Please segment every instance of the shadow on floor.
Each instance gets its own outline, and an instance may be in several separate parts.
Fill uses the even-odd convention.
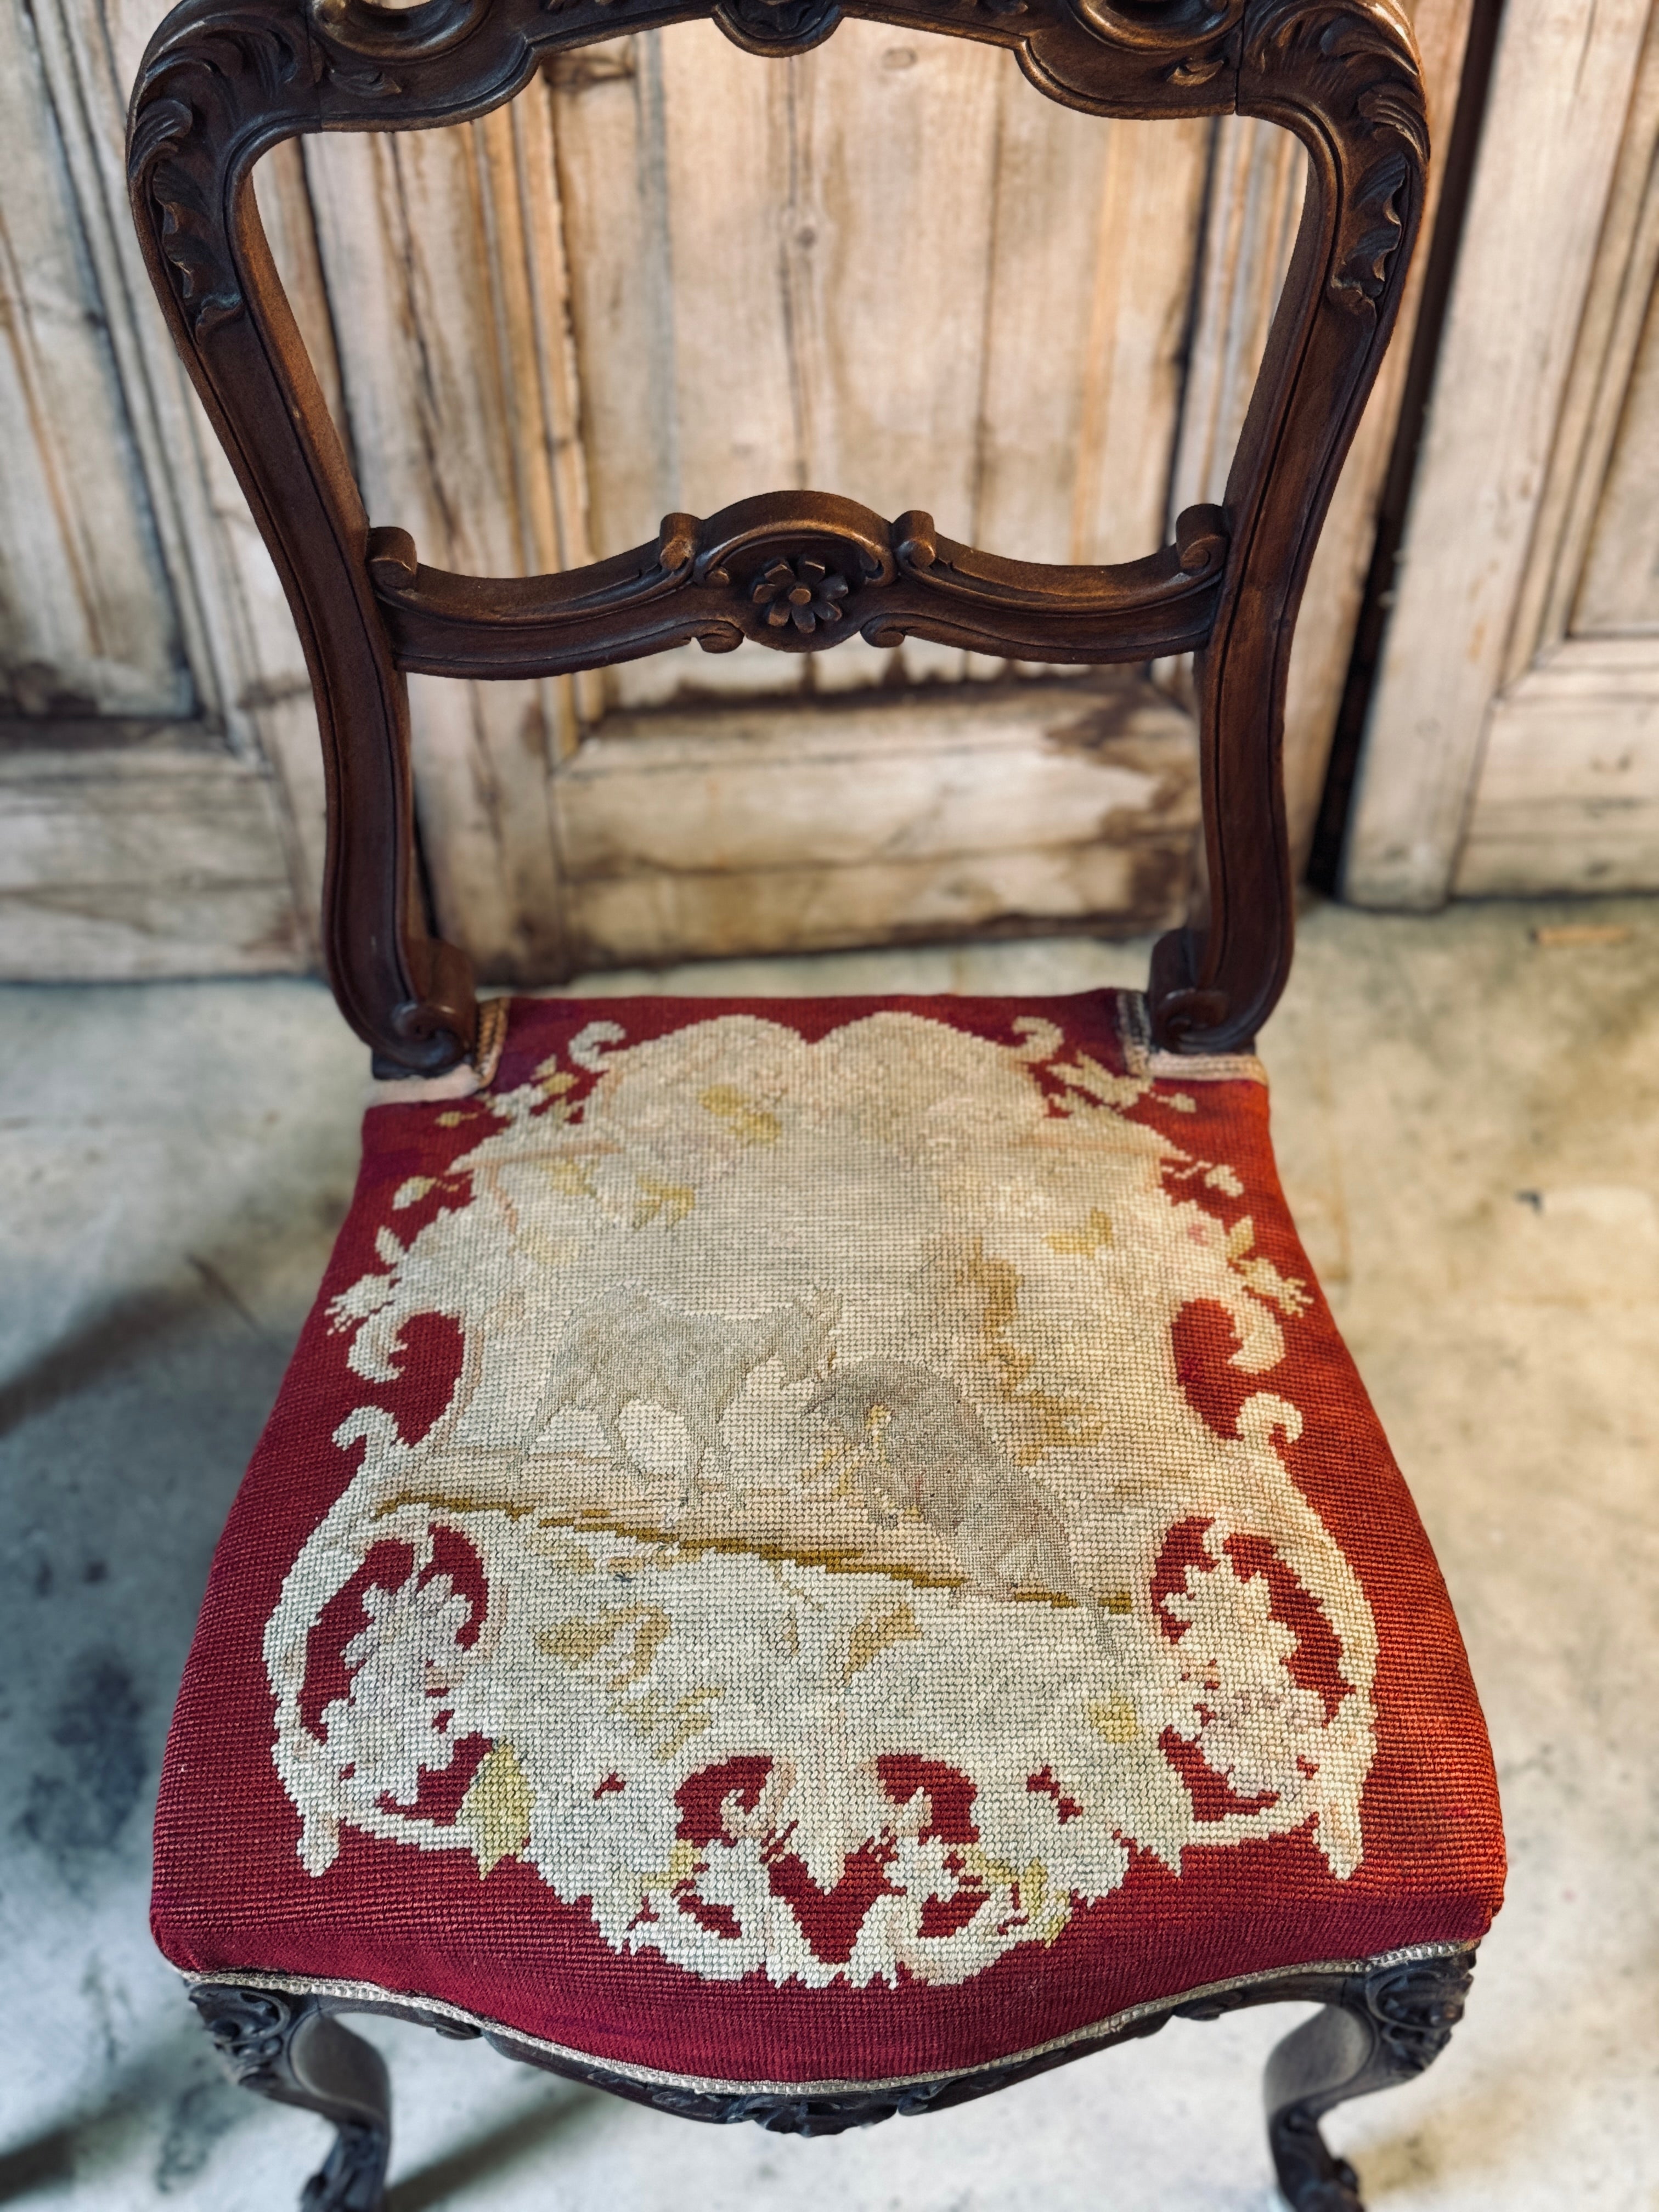
[[[556,2101],[544,2102],[472,2138],[448,2155],[431,2162],[397,2182],[388,2192],[387,2212],[429,2212],[445,2203],[453,2193],[495,2174],[549,2146],[552,2140],[597,2100],[597,2093],[572,2087],[555,2094]]]
[[[74,2130],[65,2125],[0,2156],[0,2204],[10,2203],[40,2187],[74,2177]]]

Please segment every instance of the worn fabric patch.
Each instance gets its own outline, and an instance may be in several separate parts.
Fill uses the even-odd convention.
[[[866,2079],[1006,2055],[1145,1999],[1239,1972],[1483,1933],[1501,1892],[1501,1840],[1485,1731],[1427,1542],[1297,1241],[1273,1172],[1258,1065],[1152,1057],[1138,998],[1098,992],[1062,1000],[516,1001],[494,1085],[470,1099],[381,1105],[367,1116],[363,1176],[320,1298],[221,1548],[172,1739],[157,1834],[156,1933],[180,1965],[342,1975],[441,1998],[599,2057],[728,2079]]]

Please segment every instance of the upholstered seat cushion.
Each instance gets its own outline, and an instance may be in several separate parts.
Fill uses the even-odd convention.
[[[1301,1249],[1277,1182],[1259,1063],[1151,1054],[1138,997],[1098,993],[1049,1000],[517,1001],[489,1091],[382,1103],[368,1113],[362,1177],[323,1289],[220,1547],[169,1744],[157,1829],[155,1926],[164,1952],[191,1973],[362,1985],[429,1998],[605,2065],[726,2083],[864,2083],[969,2067],[1079,2035],[1148,2000],[1276,1968],[1481,1936],[1500,1898],[1503,1854],[1490,1753],[1456,1627],[1424,1532]]]

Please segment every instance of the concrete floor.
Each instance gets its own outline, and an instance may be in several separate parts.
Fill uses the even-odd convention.
[[[1496,1741],[1512,1849],[1511,1900],[1485,1952],[1466,2026],[1425,2081],[1339,2115],[1331,2134],[1360,2166],[1374,2212],[1659,2208],[1659,2089],[1656,2089],[1655,1593],[1659,1590],[1659,902],[1467,906],[1427,921],[1312,911],[1289,997],[1267,1034],[1282,1167],[1297,1217],[1408,1474],[1457,1601]],[[144,1926],[149,1808],[170,1705],[214,1540],[345,1206],[365,1060],[319,988],[278,982],[0,991],[0,1478],[5,1484],[0,1617],[0,1953],[8,1968],[0,2081],[0,2201],[123,2212],[161,2203],[234,2212],[289,2206],[326,2138],[310,2118],[267,2107],[223,2082]],[[367,2029],[389,2054],[398,2103],[393,2212],[453,2206],[604,2212],[1131,2212],[1152,2207],[1262,2212],[1275,2203],[1256,2108],[1260,2063],[1293,2011],[1170,2030],[963,2111],[819,2144],[684,2126],[392,2024]],[[1142,978],[1146,949],[1062,942],[684,970],[669,987],[703,990],[1065,989]],[[1534,927],[1625,926],[1624,941],[1540,945]]]

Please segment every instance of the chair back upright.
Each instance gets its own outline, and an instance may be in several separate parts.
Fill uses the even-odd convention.
[[[1392,0],[431,0],[396,10],[358,0],[181,0],[150,40],[132,95],[127,152],[133,213],[158,300],[279,571],[308,660],[325,755],[328,815],[322,945],[336,999],[384,1074],[437,1074],[475,1051],[478,1015],[467,960],[429,928],[416,860],[406,679],[410,672],[480,678],[544,676],[608,665],[690,643],[723,652],[748,639],[786,653],[820,651],[855,634],[884,647],[911,635],[1012,659],[1085,665],[1197,654],[1206,910],[1156,945],[1149,995],[1154,1038],[1165,1049],[1213,1053],[1245,1049],[1281,992],[1291,959],[1293,894],[1279,757],[1294,620],[1325,511],[1395,320],[1422,207],[1427,148],[1423,83],[1408,24]],[[1257,115],[1295,133],[1309,153],[1307,193],[1293,255],[1222,502],[1181,514],[1170,544],[1136,562],[1091,568],[1018,562],[947,540],[920,510],[889,520],[834,493],[781,491],[741,501],[708,518],[671,514],[650,544],[554,576],[483,580],[426,567],[405,530],[371,525],[264,239],[251,181],[254,163],[276,143],[316,131],[431,128],[482,115],[510,99],[553,52],[704,15],[757,57],[784,57],[822,42],[844,13],[1012,48],[1032,85],[1060,103],[1109,118]]]

